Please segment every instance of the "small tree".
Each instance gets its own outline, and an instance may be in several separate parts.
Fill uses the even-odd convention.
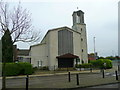
[[[2,89],[5,90],[6,86],[6,78],[5,73],[6,69],[5,71],[5,66],[6,62],[13,62],[13,44],[10,34],[9,30],[7,29],[4,34],[2,38],[2,64],[3,62],[2,69],[2,77],[3,75],[2,80]]]
[[[2,38],[2,63],[4,60],[5,64],[7,62],[13,62],[13,44],[11,36],[9,30],[7,29],[4,34]]]
[[[19,2],[18,6],[13,8],[14,9],[9,9],[8,7],[8,3],[3,2],[5,1],[0,0],[0,34],[4,35],[2,39],[3,39],[2,43],[3,47],[2,46],[3,55],[2,53],[3,70],[2,70],[4,74],[5,67],[4,69],[5,65],[5,63],[8,62],[12,62],[13,57],[12,53],[13,55],[13,46],[11,46],[16,42],[20,42],[18,41],[27,42],[31,42],[36,41],[40,39],[40,33],[35,31],[37,30],[33,28],[31,21],[31,15],[27,10],[22,8],[20,3]],[[4,75],[2,81],[2,88],[4,89],[6,88],[5,79],[5,75],[3,74]],[[6,34],[7,32],[7,36]],[[12,36],[12,40],[11,38]],[[11,44],[12,41],[12,45]]]
[[[0,39],[0,62],[2,62],[2,41]]]

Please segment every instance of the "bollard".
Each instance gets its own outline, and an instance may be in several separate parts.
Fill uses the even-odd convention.
[[[102,74],[103,72],[103,79],[105,77],[104,72],[104,68]]]
[[[92,72],[92,68],[90,68],[90,72]]]
[[[76,74],[77,84],[78,86],[79,84],[79,74]]]
[[[117,71],[115,71],[116,76],[116,80],[118,80],[118,78]]]
[[[68,72],[68,79],[69,83],[71,80],[70,76],[70,72]]]
[[[55,70],[55,64],[54,66],[54,72]]]
[[[28,90],[29,80],[29,76],[27,74],[26,81],[26,90]]]

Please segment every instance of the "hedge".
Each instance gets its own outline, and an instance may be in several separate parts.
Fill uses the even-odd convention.
[[[76,65],[76,68],[89,68],[93,65],[90,63],[83,63],[85,64],[80,64]]]
[[[112,68],[112,61],[108,59],[99,59],[97,60],[89,62],[95,67],[102,69],[105,68],[103,69],[108,69]],[[106,66],[104,66],[104,63],[106,63]]]
[[[89,63],[80,64],[76,65],[76,68],[91,68],[89,67],[95,68],[104,69],[102,68],[107,69],[113,68],[112,67],[112,61],[108,59],[97,59],[99,60],[90,61],[90,63]],[[104,63],[106,63],[106,66],[104,66]]]
[[[20,62],[18,63],[6,63],[5,68],[5,75],[8,76],[12,76],[21,75],[32,74],[33,72],[33,68],[31,64],[29,63],[24,62]]]
[[[49,67],[47,66],[42,66],[44,67],[40,67],[40,70],[49,70]]]

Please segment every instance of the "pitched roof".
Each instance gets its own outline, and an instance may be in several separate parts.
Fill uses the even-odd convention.
[[[41,41],[42,42],[49,32],[53,31],[66,29],[71,31],[74,32],[81,34],[81,33],[70,28],[66,26],[57,28],[51,29],[49,29],[47,33],[45,35]]]
[[[74,55],[70,53],[69,53],[55,57],[58,58],[79,58],[79,56]]]
[[[66,26],[62,27],[61,27],[48,30],[48,32],[58,30],[67,29],[77,33],[81,34],[81,33],[70,28]]]
[[[67,29],[71,31],[75,32],[79,34],[81,34],[81,33],[70,28],[66,26],[62,27],[61,27],[48,30],[48,31],[43,38],[39,44],[34,45],[30,46],[30,50],[32,46],[33,47],[38,45],[41,45],[41,43],[47,35],[49,32],[57,30]]]

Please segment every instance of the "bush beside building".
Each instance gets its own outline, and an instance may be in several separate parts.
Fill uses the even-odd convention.
[[[21,62],[17,63],[6,63],[5,68],[5,74],[6,76],[10,76],[23,75],[32,74],[33,72],[33,68],[31,64],[29,63],[24,63],[26,62],[22,63],[24,62]]]
[[[108,69],[112,68],[112,61],[108,59],[97,59],[99,60],[94,60],[89,62],[89,63],[80,64],[76,65],[76,68],[95,68],[104,69]]]

